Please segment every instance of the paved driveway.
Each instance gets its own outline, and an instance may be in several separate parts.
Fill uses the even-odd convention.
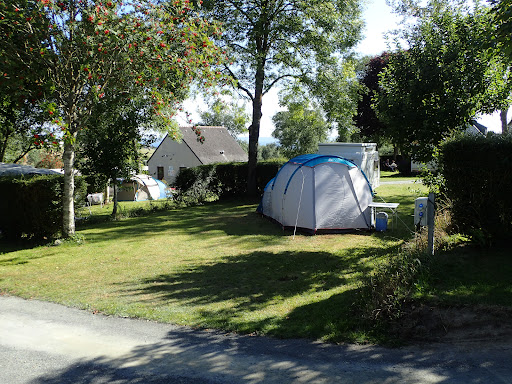
[[[81,383],[86,384],[109,383],[125,384],[152,383],[193,384],[202,383],[242,383],[247,384],[270,383],[420,383],[512,383],[512,345],[469,344],[457,345],[429,345],[396,349],[389,349],[373,346],[333,345],[303,340],[281,340],[219,333],[138,320],[108,317],[39,301],[0,296],[0,384],[30,383],[34,384]]]

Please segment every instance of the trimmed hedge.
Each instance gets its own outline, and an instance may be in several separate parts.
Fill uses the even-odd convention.
[[[218,199],[222,199],[245,196],[247,193],[247,181],[248,167],[247,163],[220,163],[216,164],[205,165],[181,170],[176,179],[175,184],[176,188],[183,194],[196,199],[200,202],[209,198]],[[265,186],[276,174],[283,163],[279,161],[271,161],[267,162],[260,162],[257,166],[257,182],[258,192],[262,193]]]
[[[39,239],[58,235],[61,231],[63,219],[62,204],[62,198],[64,179],[64,175],[46,175],[42,176],[22,177],[6,177],[0,178],[0,229],[5,237],[14,238],[26,237]],[[87,192],[87,185],[84,178],[75,176],[75,207],[83,205]]]
[[[512,233],[512,135],[491,135],[487,137],[477,136],[464,136],[451,139],[447,141],[441,146],[439,159],[441,173],[444,179],[444,192],[453,205],[452,215],[454,223],[459,231],[469,235],[477,242],[488,244],[505,240],[510,241]]]

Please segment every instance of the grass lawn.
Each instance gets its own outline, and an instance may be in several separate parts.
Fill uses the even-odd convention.
[[[247,333],[266,334],[281,337],[305,337],[333,341],[378,341],[379,335],[370,334],[352,313],[362,276],[371,273],[378,264],[395,253],[402,243],[411,236],[414,198],[425,195],[425,188],[418,184],[381,185],[377,190],[378,196],[388,202],[399,202],[400,221],[397,230],[380,233],[363,232],[354,234],[307,236],[283,232],[281,228],[255,213],[257,202],[218,202],[205,205],[151,213],[145,216],[101,223],[78,229],[77,234],[84,239],[81,243],[65,242],[61,245],[31,247],[0,242],[0,293],[52,301],[75,307],[121,316],[138,317],[201,328],[214,328]],[[425,287],[425,295],[441,297],[432,287]],[[103,208],[108,214],[112,208]]]
[[[422,282],[421,287],[415,295],[416,298],[448,306],[453,305],[492,305],[512,307],[512,249],[476,249],[468,247],[462,247],[437,255],[433,261],[429,280]]]

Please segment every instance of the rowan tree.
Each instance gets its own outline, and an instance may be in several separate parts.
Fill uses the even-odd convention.
[[[208,87],[224,81],[223,75],[213,67],[222,64],[224,57],[211,39],[220,32],[219,26],[200,17],[197,10],[201,1],[179,0],[153,3],[147,0],[15,0],[0,3],[0,72],[2,80],[0,86],[29,99],[35,95],[44,100],[42,104],[45,117],[62,132],[64,143],[63,159],[65,172],[63,207],[64,218],[63,236],[74,235],[74,213],[73,205],[75,148],[78,132],[86,126],[98,103],[109,92],[115,92],[129,103],[132,98],[143,96],[152,103],[151,114],[155,124],[168,130],[171,137],[179,139],[178,128],[170,122],[181,101],[185,99],[194,80],[201,79],[201,85]]]

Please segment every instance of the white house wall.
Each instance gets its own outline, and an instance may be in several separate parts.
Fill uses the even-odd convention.
[[[168,137],[166,137],[148,161],[148,173],[155,178],[157,178],[157,170],[159,166],[163,167],[164,173],[164,179],[169,185],[173,184],[177,175],[181,167],[189,168],[201,165],[201,163],[198,159],[184,142],[177,142],[172,140]]]

